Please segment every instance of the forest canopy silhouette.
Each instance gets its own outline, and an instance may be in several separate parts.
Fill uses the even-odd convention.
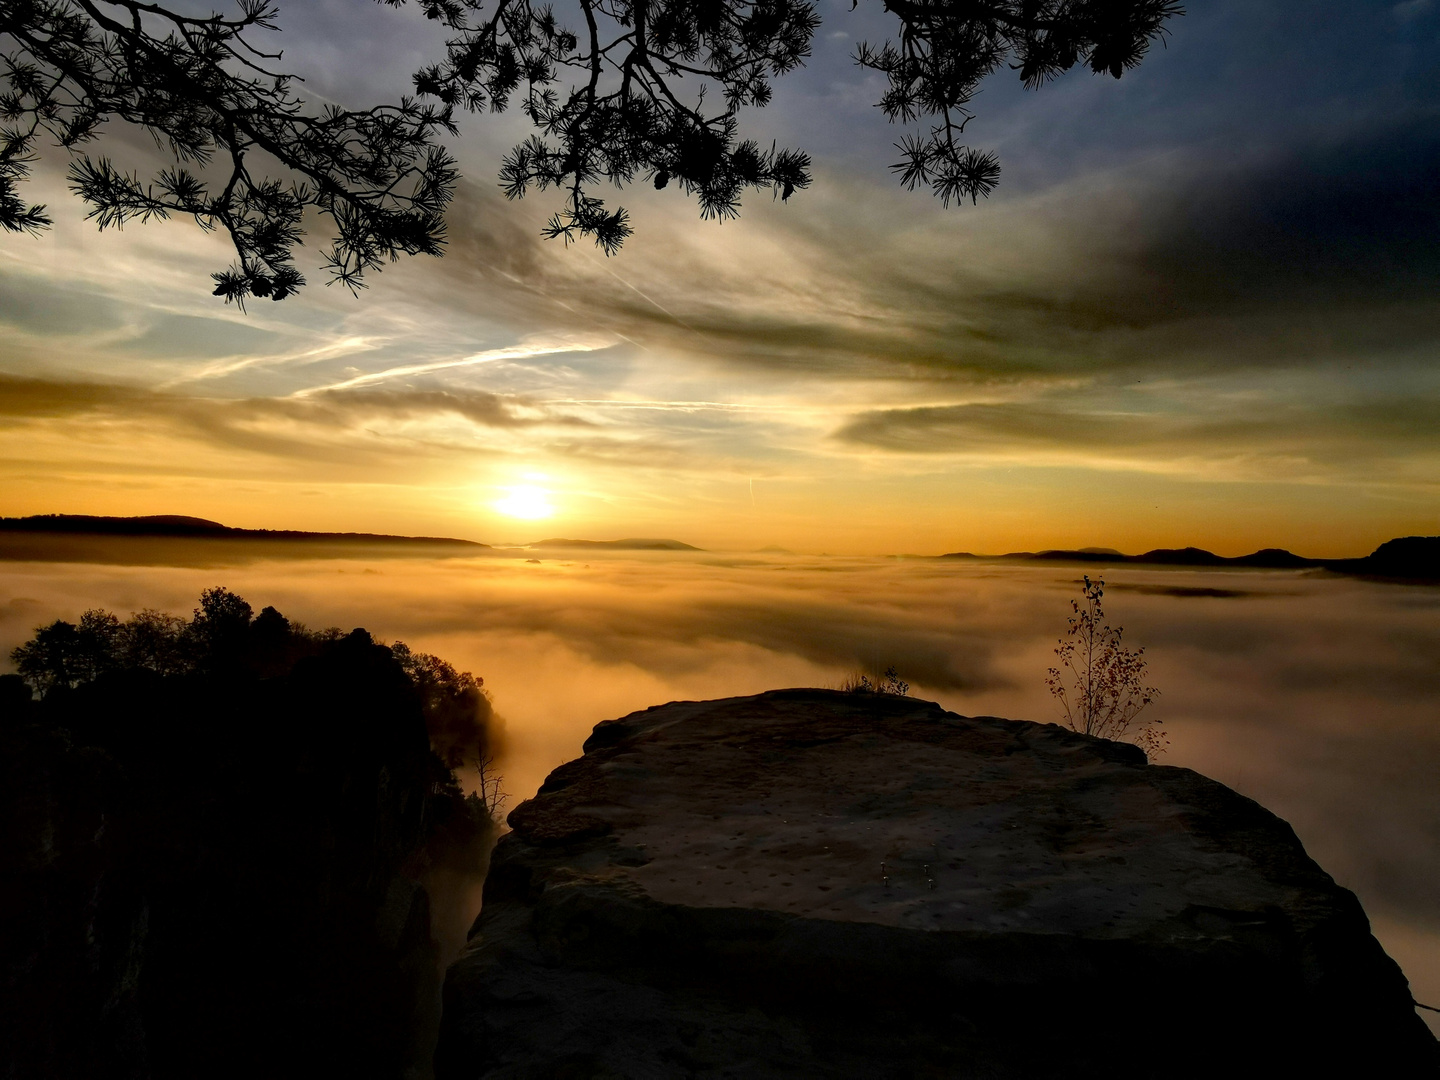
[[[610,208],[594,192],[601,183],[675,185],[698,202],[702,218],[734,218],[746,191],[767,191],[783,201],[811,183],[811,160],[804,150],[763,146],[740,131],[741,110],[770,102],[773,82],[804,63],[821,20],[812,0],[579,0],[576,26],[530,0],[414,0],[413,9],[449,32],[443,55],[414,73],[415,97],[356,110],[306,100],[263,35],[278,28],[278,7],[267,0],[239,0],[235,14],[198,17],[138,0],[13,0],[0,9],[0,228],[36,233],[52,224],[46,206],[25,202],[19,186],[47,141],[72,155],[69,184],[101,228],[182,215],[230,236],[237,261],[214,276],[214,294],[242,305],[250,297],[286,298],[306,283],[294,260],[307,209],[329,218],[333,236],[321,259],[326,273],[354,291],[389,260],[444,251],[446,210],[457,179],[455,161],[440,140],[457,133],[456,112],[500,112],[517,105],[536,130],[506,155],[499,179],[508,198],[555,187],[564,201],[543,230],[550,238],[589,239],[610,254],[634,231],[624,206]],[[1000,178],[998,157],[963,140],[973,98],[985,77],[1007,66],[1032,90],[1078,65],[1117,78],[1140,62],[1182,7],[1173,0],[883,0],[895,37],[856,45],[855,64],[885,76],[887,87],[877,105],[889,121],[906,126],[895,171],[906,189],[927,186],[947,205],[988,195]],[[152,135],[169,162],[147,180],[85,150],[114,119]],[[397,9],[408,0],[376,0]]]
[[[257,616],[248,602],[223,587],[204,589],[191,620],[152,609],[141,610],[124,621],[104,609],[85,610],[76,624],[62,620],[37,628],[32,638],[11,652],[20,678],[41,697],[77,688],[110,673],[147,672],[162,676],[274,677],[291,672],[299,663],[324,656],[347,636],[336,627],[312,631],[267,605]],[[493,710],[481,678],[458,670],[437,656],[413,652],[404,642],[395,642],[389,653],[411,684],[423,709],[431,745],[450,769],[466,763],[472,755],[488,753]],[[367,639],[366,631],[353,632]]]
[[[212,587],[188,620],[148,609],[125,620],[99,609],[42,627],[12,654],[21,674],[0,676],[0,810],[8,933],[0,947],[0,1074],[22,1076],[238,1076],[401,1075],[428,1059],[439,1017],[439,975],[473,914],[466,891],[478,888],[498,826],[491,791],[465,796],[454,769],[487,762],[493,747],[493,714],[481,680],[431,655],[375,642],[364,629],[310,631],[267,606],[256,616],[245,599]]]

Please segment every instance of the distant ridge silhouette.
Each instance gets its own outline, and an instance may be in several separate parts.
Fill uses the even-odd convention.
[[[234,528],[206,519],[181,515],[156,515],[132,517],[51,514],[0,519],[0,532],[43,533],[102,536],[136,536],[174,538],[209,538],[299,541],[310,541],[462,546],[488,549],[486,544],[455,538],[344,532],[310,532],[306,531]]]
[[[1050,549],[1037,552],[1014,552],[996,556],[979,555],[967,552],[946,553],[938,558],[945,559],[1126,564],[1185,567],[1219,567],[1285,569],[1320,569],[1338,573],[1388,579],[1440,581],[1440,537],[1413,536],[1388,540],[1368,556],[1345,559],[1309,559],[1279,548],[1267,548],[1240,557],[1223,557],[1201,548],[1156,549],[1137,555],[1126,555],[1112,549]]]
[[[652,538],[629,538],[614,540],[595,540],[560,538],[549,538],[526,545],[531,548],[572,548],[626,550],[702,551],[703,549],[672,539]]]
[[[1343,559],[1310,559],[1280,548],[1267,548],[1239,557],[1224,557],[1194,546],[1155,549],[1131,556],[1110,548],[1047,549],[1036,552],[1017,551],[995,556],[956,551],[940,555],[940,559],[1228,568],[1313,569],[1382,579],[1440,581],[1440,536],[1409,536],[1386,541],[1367,556]],[[0,517],[0,534],[35,534],[288,542],[459,548],[493,551],[490,545],[458,538],[365,533],[233,528],[208,519],[183,515],[109,516],[50,514],[21,517]],[[706,549],[668,538],[630,538],[599,540],[551,537],[522,546],[534,549],[598,549],[644,551],[702,551]]]

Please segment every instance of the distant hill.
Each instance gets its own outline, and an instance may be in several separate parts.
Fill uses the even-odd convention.
[[[422,537],[350,532],[339,533],[233,528],[207,519],[177,515],[122,517],[53,514],[14,518],[0,518],[0,533],[44,533],[70,535],[216,539],[309,542],[462,546],[484,549],[489,545],[456,538]]]
[[[1389,540],[1366,557],[1334,560],[1308,559],[1279,548],[1267,548],[1240,557],[1222,557],[1201,548],[1156,549],[1137,555],[1126,555],[1110,549],[1088,548],[1075,550],[1053,549],[1036,552],[1014,552],[997,556],[984,556],[966,552],[953,552],[938,557],[944,559],[988,559],[1000,561],[1027,561],[1120,564],[1185,567],[1296,569],[1314,568],[1339,573],[1380,578],[1415,580],[1440,580],[1440,537],[1415,536]]]
[[[234,528],[211,520],[185,515],[154,515],[127,517],[49,514],[24,517],[0,517],[0,561],[115,562],[123,564],[168,564],[177,559],[183,564],[210,565],[216,560],[292,557],[309,558],[401,557],[423,549],[432,556],[460,557],[498,550],[487,544],[457,538],[366,533]],[[633,551],[702,551],[696,547],[673,539],[635,537],[612,540],[593,540],[556,537],[523,546],[531,548]]]
[[[206,519],[176,515],[117,517],[77,515],[41,515],[32,517],[0,518],[0,562],[37,562],[209,567],[275,559],[323,559],[468,558],[492,553],[488,545],[453,538],[232,528]]]
[[[185,536],[210,535],[232,531],[222,524],[203,518],[179,515],[160,515],[129,517],[48,514],[14,518],[0,518],[0,531],[100,535],[156,536]]]
[[[630,538],[604,541],[561,538],[549,538],[526,545],[531,548],[562,548],[585,549],[695,551],[705,550],[671,539],[647,538]]]

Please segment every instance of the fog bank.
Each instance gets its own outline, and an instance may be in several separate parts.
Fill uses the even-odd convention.
[[[483,677],[505,726],[505,786],[513,804],[531,793],[550,768],[576,755],[594,723],[669,700],[733,696],[786,686],[833,686],[856,668],[896,668],[913,693],[958,712],[1054,722],[1058,713],[1042,682],[1081,569],[916,560],[588,551],[582,555],[529,562],[509,559],[286,560],[199,567],[0,562],[0,642],[6,654],[40,624],[99,605],[123,614],[149,606],[187,615],[201,587],[223,585],[313,626],[366,627],[383,640],[402,640]],[[1134,645],[1144,645],[1160,700],[1152,707],[1173,740],[1163,763],[1194,768],[1256,799],[1292,824],[1312,856],[1363,901],[1382,941],[1407,972],[1418,1000],[1440,1005],[1440,800],[1433,783],[1440,767],[1440,590],[1290,572],[1123,569],[1105,571],[1108,613]]]

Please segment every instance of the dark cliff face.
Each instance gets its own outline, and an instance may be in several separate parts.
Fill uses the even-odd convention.
[[[455,788],[450,771],[431,751],[421,697],[392,653],[360,631],[312,650],[291,666],[277,660],[265,671],[213,668],[165,678],[147,670],[116,671],[33,703],[9,685],[0,704],[0,906],[6,913],[0,944],[0,1075],[29,1078],[334,1076],[393,1077],[424,1075],[438,1012],[429,898],[423,884],[440,849],[481,863],[491,835],[488,819]]]
[[[1065,1078],[1260,1076],[1436,1076],[1437,1042],[1415,1014],[1403,976],[1372,937],[1360,904],[1308,858],[1289,826],[1253,802],[1188,770],[1148,765],[1139,749],[1033,723],[957,716],[915,699],[798,689],[712,702],[677,702],[597,726],[583,757],[563,766],[509,816],[513,831],[498,843],[472,943],[449,971],[436,1075],[444,1079],[575,1077]]]

